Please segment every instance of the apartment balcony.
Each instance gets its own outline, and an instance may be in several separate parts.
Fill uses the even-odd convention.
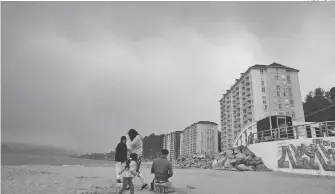
[[[245,85],[246,87],[250,87],[251,85],[251,81],[250,80],[246,80]]]

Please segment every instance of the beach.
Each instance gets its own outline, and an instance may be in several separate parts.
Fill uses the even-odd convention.
[[[335,194],[335,180],[326,178],[314,176],[292,174],[277,172],[240,172],[220,171],[205,169],[176,169],[171,180],[176,189],[176,193],[219,194],[225,193],[234,194],[244,194],[242,193],[254,194]],[[20,165],[3,165],[1,169],[2,175],[2,193],[7,194],[107,194],[116,193],[121,185],[115,183],[116,176],[114,165],[104,164],[88,165],[64,165],[60,166],[40,165],[18,166]],[[149,165],[145,165],[142,169],[143,174],[148,182],[152,180]],[[141,183],[138,178],[135,181],[135,193],[141,194],[153,192],[147,190],[143,191],[140,190]]]

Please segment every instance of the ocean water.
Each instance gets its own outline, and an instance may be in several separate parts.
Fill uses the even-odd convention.
[[[114,162],[113,161],[95,160],[80,158],[75,158],[63,156],[58,156],[36,155],[29,154],[15,153],[10,153],[2,152],[1,155],[1,165],[54,165],[58,166],[67,165],[80,165],[91,166],[98,165],[109,166],[113,166]]]

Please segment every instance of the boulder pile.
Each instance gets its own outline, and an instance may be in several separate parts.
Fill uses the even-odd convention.
[[[201,168],[205,169],[212,168],[212,160],[210,159],[191,158],[190,158],[181,158],[183,159],[179,159],[174,165],[174,168],[180,169],[181,168]]]
[[[242,171],[272,171],[266,167],[260,157],[258,157],[246,147],[242,146],[239,146],[239,147],[231,149],[226,150],[218,154],[212,163],[212,168],[214,169],[221,170]]]
[[[174,164],[174,168],[202,168],[207,169],[209,168],[217,170],[240,171],[272,171],[266,167],[260,157],[258,157],[246,147],[240,146],[232,149],[228,149],[220,153],[216,156],[214,160],[209,159],[187,158],[180,159]]]

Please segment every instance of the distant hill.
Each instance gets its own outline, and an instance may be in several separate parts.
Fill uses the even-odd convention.
[[[63,156],[75,156],[80,154],[76,151],[64,148],[60,148],[52,146],[46,145],[38,145],[26,143],[6,142],[2,142],[1,145],[1,151],[7,153],[20,153],[27,154],[44,155]]]

